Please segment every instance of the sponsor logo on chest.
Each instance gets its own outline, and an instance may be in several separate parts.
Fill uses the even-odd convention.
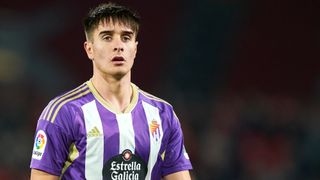
[[[104,165],[103,172],[103,179],[106,180],[136,180],[145,179],[147,172],[147,166],[145,162],[139,157],[133,154],[130,150],[127,149],[122,152],[123,153],[112,158]]]

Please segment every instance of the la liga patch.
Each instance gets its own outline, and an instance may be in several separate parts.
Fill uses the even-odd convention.
[[[47,142],[47,137],[46,133],[42,130],[39,130],[36,135],[33,149],[32,158],[34,159],[41,160],[44,153]]]

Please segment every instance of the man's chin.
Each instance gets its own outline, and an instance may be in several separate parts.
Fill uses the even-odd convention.
[[[112,75],[115,79],[119,80],[126,76],[129,72],[117,72]]]

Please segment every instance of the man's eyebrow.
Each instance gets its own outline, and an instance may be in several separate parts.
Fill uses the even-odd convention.
[[[109,34],[113,34],[115,32],[113,31],[108,31],[107,30],[99,32],[99,35]]]
[[[122,34],[126,34],[133,35],[135,33],[132,31],[122,31]]]
[[[98,35],[103,34],[112,34],[116,31],[110,30],[105,30],[98,33],[100,34]],[[121,31],[121,34],[134,34],[134,32],[130,30],[125,30]]]

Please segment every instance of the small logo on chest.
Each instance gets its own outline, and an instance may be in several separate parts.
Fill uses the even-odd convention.
[[[149,125],[150,132],[153,138],[155,138],[156,142],[157,141],[159,140],[161,135],[160,132],[160,125],[156,120],[152,120],[150,124]]]
[[[87,134],[87,137],[97,137],[102,136],[102,135],[97,127],[96,126],[90,130]]]

